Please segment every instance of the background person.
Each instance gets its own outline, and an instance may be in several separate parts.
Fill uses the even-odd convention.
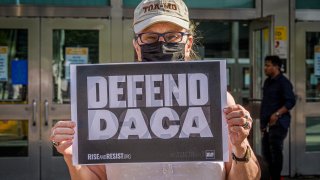
[[[260,179],[260,171],[258,163],[254,154],[247,140],[247,137],[251,128],[252,120],[248,112],[241,105],[236,105],[232,96],[228,93],[227,100],[228,106],[224,110],[226,120],[228,125],[229,137],[229,148],[230,158],[229,162],[190,162],[176,163],[172,162],[164,163],[144,163],[122,164],[94,165],[89,166],[83,165],[74,166],[72,163],[72,154],[71,147],[73,140],[75,123],[68,121],[59,121],[52,129],[51,139],[54,143],[58,151],[63,155],[70,172],[72,179],[109,179],[113,180],[130,179],[179,179],[188,180],[199,179],[203,180],[210,179]],[[143,0],[135,10],[134,17],[134,31],[136,35],[133,44],[139,61],[150,61],[191,60],[193,38],[188,15],[188,9],[182,0]]]
[[[281,174],[283,162],[283,144],[284,140],[287,135],[288,129],[290,125],[290,120],[291,118],[289,110],[293,108],[295,104],[295,96],[293,92],[293,87],[290,81],[282,74],[281,70],[282,62],[278,56],[266,56],[265,59],[265,64],[264,68],[267,78],[264,83],[263,88],[263,97],[261,107],[261,130],[263,134],[262,141],[262,151],[264,159],[267,161],[272,180],[279,180]]]

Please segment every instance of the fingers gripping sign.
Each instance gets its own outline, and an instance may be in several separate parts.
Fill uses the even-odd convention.
[[[240,105],[236,104],[238,105],[232,105],[225,108],[224,107],[224,111],[227,123],[228,124],[229,136],[232,144],[236,146],[237,145],[241,145],[242,142],[246,139],[249,134],[250,130],[252,126],[252,118],[250,117],[250,113]]]
[[[61,153],[62,154],[67,154],[71,153],[71,146],[73,141],[75,130],[74,132],[75,123],[71,121],[58,121],[54,126],[51,131],[51,135],[50,138],[54,146],[56,147],[57,151]]]

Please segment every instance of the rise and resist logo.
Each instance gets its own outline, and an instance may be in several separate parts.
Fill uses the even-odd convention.
[[[127,139],[154,139],[189,138],[194,136],[199,137],[214,137],[208,122],[208,117],[210,117],[210,111],[204,111],[205,107],[210,107],[210,102],[208,88],[209,78],[207,74],[201,73],[183,73],[179,74],[124,75],[110,76],[87,76],[88,123],[88,140]],[[123,109],[123,113],[117,117],[113,110]],[[176,109],[183,106],[185,112],[179,114]],[[146,113],[144,111],[153,111]],[[173,122],[179,121],[178,124]],[[152,114],[148,116],[145,114]]]

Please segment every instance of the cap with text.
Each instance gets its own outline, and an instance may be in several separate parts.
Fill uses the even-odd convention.
[[[134,28],[134,32],[137,33],[141,32],[142,30],[158,22],[170,22],[182,27],[183,28],[189,30],[189,18],[188,9],[183,0],[143,0],[136,8],[134,12],[134,20],[133,24]]]

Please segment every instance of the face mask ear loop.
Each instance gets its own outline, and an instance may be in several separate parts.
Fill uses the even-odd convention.
[[[141,47],[141,45],[144,45],[139,43],[139,38],[137,34],[135,34],[134,40],[135,40],[137,44]]]
[[[188,39],[189,35],[187,35],[187,39],[185,45],[186,47],[188,45],[189,37]],[[185,53],[184,52],[184,54],[185,54]],[[185,58],[185,57],[184,56],[184,58]]]
[[[188,36],[190,35],[187,35],[186,45],[187,44],[189,40]]]

